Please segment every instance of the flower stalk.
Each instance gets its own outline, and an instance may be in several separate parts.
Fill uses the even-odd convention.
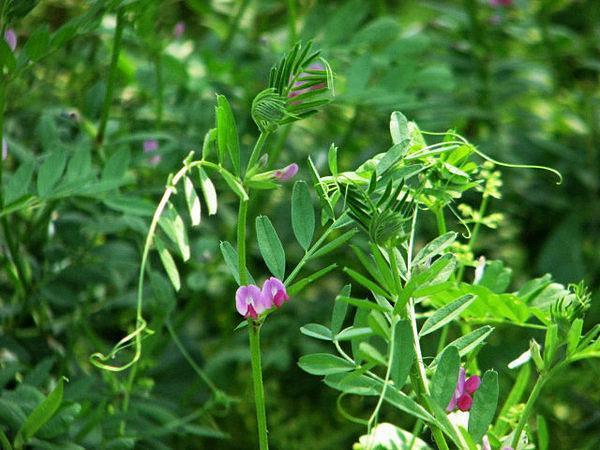
[[[257,420],[257,425],[260,450],[268,450],[268,442],[266,412],[260,348],[260,333],[261,323],[249,317],[248,322],[249,346],[250,347],[252,376]],[[248,200],[240,200],[237,225],[237,240],[238,268],[240,280],[240,285],[245,286],[248,282],[246,263],[246,235],[248,208]],[[248,166],[250,169],[257,161],[267,136],[267,133],[261,133],[252,153]]]
[[[534,405],[542,389],[546,382],[550,378],[550,374],[542,372],[538,378],[528,399],[525,405],[523,412],[520,416],[517,426],[514,432],[513,438],[511,443],[511,447],[516,449],[518,445],[520,437],[531,413]]]
[[[249,341],[251,356],[251,361],[253,385],[256,409],[259,443],[260,450],[268,450],[268,442],[266,412],[264,388],[262,376],[262,372],[260,346],[260,333],[261,323],[248,318]]]
[[[105,136],[106,127],[113,96],[114,86],[116,81],[117,71],[117,67],[121,46],[123,32],[125,19],[125,12],[124,8],[119,8],[117,13],[115,33],[114,35],[112,53],[108,79],[98,131],[96,136],[96,140],[99,145],[103,144]]]

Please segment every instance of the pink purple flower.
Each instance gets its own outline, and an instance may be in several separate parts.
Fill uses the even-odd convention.
[[[280,308],[284,302],[290,300],[283,282],[273,276],[265,281],[261,290],[255,285],[240,286],[236,293],[236,308],[239,314],[246,318],[250,317],[255,319],[265,311],[273,307]]]
[[[246,318],[251,317],[255,319],[263,312],[271,307],[271,305],[267,303],[265,298],[262,294],[261,290],[255,285],[249,285],[245,286],[240,286],[236,293],[236,308],[239,314]]]
[[[507,7],[512,5],[512,0],[490,0],[490,5],[494,7]]]
[[[263,283],[262,294],[268,303],[274,304],[276,307],[280,307],[285,301],[289,300],[289,297],[286,291],[284,284],[278,279],[274,277],[271,277]]]
[[[295,163],[293,163],[281,169],[275,170],[274,173],[275,178],[276,178],[281,181],[286,181],[294,177],[297,173],[299,169],[298,165]]]
[[[466,380],[466,373],[465,369],[461,367],[460,369],[456,388],[454,393],[447,408],[447,412],[452,412],[457,408],[462,411],[470,411],[473,401],[473,395],[479,387],[481,382],[480,377],[476,375],[470,377]]]
[[[4,38],[12,52],[16,49],[17,43],[17,37],[15,31],[11,28],[10,28],[5,31]]]
[[[2,160],[4,160],[7,158],[8,154],[8,146],[7,142],[5,138],[2,138]]]
[[[185,23],[186,22],[180,21],[175,24],[173,31],[173,35],[177,38],[181,38],[185,32],[186,26],[185,27]]]

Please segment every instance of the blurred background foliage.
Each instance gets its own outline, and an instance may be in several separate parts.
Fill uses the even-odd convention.
[[[388,117],[396,109],[427,130],[442,131],[453,127],[488,154],[502,161],[549,165],[561,171],[566,181],[559,186],[544,172],[503,169],[503,200],[493,200],[490,209],[505,216],[496,230],[484,229],[474,254],[504,260],[512,269],[512,289],[518,289],[525,280],[551,271],[560,283],[587,281],[596,297],[586,324],[599,322],[600,251],[600,9],[596,0],[432,1],[201,0],[141,1],[23,0],[7,24],[18,34],[17,61],[29,39],[47,33],[51,41],[20,70],[7,87],[4,128],[10,154],[4,164],[4,192],[24,182],[15,176],[23,165],[37,172],[37,192],[28,206],[1,212],[18,244],[26,286],[15,289],[5,232],[0,241],[0,262],[6,269],[0,276],[0,428],[11,437],[23,419],[64,374],[69,380],[60,412],[35,436],[35,448],[109,448],[252,449],[256,444],[249,361],[245,332],[233,332],[239,319],[233,307],[234,282],[228,274],[218,249],[219,240],[234,240],[234,197],[221,196],[218,217],[205,220],[192,237],[192,262],[179,266],[184,279],[180,293],[173,293],[157,262],[144,300],[152,336],[147,337],[133,383],[128,385],[128,375],[103,372],[89,364],[90,353],[107,350],[135,324],[136,277],[149,217],[170,173],[192,149],[199,150],[205,133],[214,123],[215,93],[227,95],[237,118],[241,144],[247,152],[258,132],[249,115],[252,98],[267,85],[269,68],[295,41],[311,39],[329,61],[336,75],[336,100],[317,116],[279,130],[268,144],[271,165],[276,168],[297,160],[302,167],[299,177],[309,180],[305,162],[309,155],[323,167],[330,142],[338,144],[341,169],[351,168],[389,147]],[[263,330],[263,350],[272,449],[348,449],[364,429],[343,419],[336,410],[334,393],[295,365],[299,355],[319,350],[319,344],[300,334],[299,327],[309,322],[327,322],[337,289],[347,281],[336,271],[292,301]],[[537,407],[548,419],[552,448],[589,449],[600,447],[599,362],[586,360],[548,386]],[[497,329],[480,355],[484,366],[499,369],[503,397],[515,376],[505,365],[526,350],[532,332],[503,325]],[[121,14],[124,27],[112,101],[103,144],[95,142],[105,97],[117,15]],[[287,185],[274,195],[263,195],[257,205],[272,218],[283,242],[292,242]],[[165,327],[169,322],[184,346],[220,389],[235,399],[226,406],[215,398],[179,352]],[[60,159],[54,187],[40,186],[40,171],[51,154]],[[262,279],[267,273],[253,245],[249,268]],[[358,401],[345,406],[361,417],[372,405]],[[349,247],[329,256],[330,261],[353,261]],[[291,244],[287,250],[290,260],[300,259],[302,249]],[[142,151],[146,140],[158,140],[154,154]],[[386,420],[410,428],[402,416],[386,416]],[[123,397],[130,397],[129,411],[122,412]]]

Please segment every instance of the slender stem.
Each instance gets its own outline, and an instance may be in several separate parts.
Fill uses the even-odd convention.
[[[520,416],[519,421],[515,430],[512,442],[511,447],[516,449],[521,435],[533,408],[534,404],[538,397],[544,385],[549,378],[549,375],[542,373],[538,378],[530,395],[526,403],[523,411]]]
[[[221,392],[215,385],[205,372],[202,369],[194,360],[178,337],[172,325],[171,321],[168,318],[165,322],[166,327],[174,342],[177,347],[188,363],[205,384],[206,384],[213,393],[213,395],[217,396],[221,394]]]
[[[266,414],[264,389],[262,375],[260,344],[260,329],[261,325],[248,318],[249,340],[251,355],[252,373],[256,410],[260,450],[268,450],[268,442]]]
[[[6,216],[0,217],[0,225],[8,246],[10,261],[14,264],[16,271],[16,280],[18,284],[18,289],[21,293],[23,297],[26,297],[27,284],[28,284],[26,268],[19,249],[18,240],[14,238],[11,227]],[[6,99],[6,89],[8,81],[6,77],[2,76],[0,83],[0,143],[4,138],[4,114]],[[4,209],[4,193],[2,188],[3,176],[3,161],[0,155],[0,210]]]
[[[416,362],[416,370],[414,371],[416,380],[413,381],[415,392],[421,393],[419,396],[424,404],[430,409],[429,400],[429,385],[423,360],[418,331],[417,326],[414,302],[412,296],[408,301],[406,307],[407,317],[411,324],[412,336]],[[418,208],[416,208],[412,218],[411,231],[407,254],[407,279],[410,279],[412,268],[412,255],[414,250],[414,246]],[[445,450],[449,448],[442,431],[435,426],[431,424],[431,431],[435,441],[439,449]]]
[[[288,13],[287,17],[288,21],[288,40],[289,48],[293,46],[297,40],[296,21],[297,23],[297,13],[296,0],[287,0],[288,9]]]
[[[129,404],[134,381],[137,374],[137,369],[138,367],[136,363],[132,368],[128,375],[126,383],[122,407],[124,412],[128,411]],[[120,435],[123,436],[125,435],[126,425],[126,413],[120,424],[119,431]]]
[[[114,35],[111,61],[109,69],[109,74],[100,122],[96,138],[97,143],[101,145],[103,142],[111,104],[113,95],[114,87],[116,81],[118,60],[122,41],[122,37],[125,19],[125,8],[119,8],[117,13],[115,33]]]
[[[285,286],[289,286],[296,277],[305,264],[320,247],[321,245],[332,231],[337,223],[343,216],[343,215],[332,222],[329,227],[313,245],[311,248],[309,248],[301,259],[284,282]]]
[[[237,231],[237,242],[238,264],[238,269],[241,285],[245,285],[248,281],[246,265],[246,227],[248,207],[248,201],[240,200],[238,216]]]
[[[161,216],[168,204],[171,196],[176,192],[175,187],[192,167],[204,166],[222,173],[227,171],[223,167],[201,160],[187,163],[174,175],[169,178],[169,182],[154,213],[146,238],[142,254],[139,272],[136,305],[136,327],[129,335],[124,338],[106,355],[97,352],[90,356],[90,361],[97,367],[114,372],[122,371],[132,367],[126,382],[122,409],[125,414],[129,406],[130,397],[137,371],[137,361],[141,358],[142,343],[142,334],[146,329],[147,325],[143,315],[142,305],[145,269],[153,242],[156,229]],[[130,346],[134,345],[134,354],[130,361],[120,366],[109,365],[106,361],[113,359],[121,350]],[[126,423],[124,418],[120,425],[119,430],[121,435],[125,434]],[[245,229],[243,238],[245,242]]]
[[[155,57],[155,64],[156,90],[156,106],[155,104],[156,111],[156,126],[158,130],[162,124],[163,114],[163,101],[164,93],[163,95],[164,88],[162,72],[162,55],[160,50],[157,50]]]
[[[228,49],[239,27],[239,24],[244,13],[246,9],[249,4],[249,0],[241,0],[241,3],[237,12],[230,24],[223,46],[224,49]]]
[[[246,171],[253,168],[253,166],[257,163],[261,153],[262,149],[264,146],[269,135],[269,132],[261,132],[257,141],[253,149],[248,162],[246,169]]]
[[[370,434],[372,429],[373,425],[377,423],[379,411],[382,405],[384,399],[391,374],[392,362],[395,352],[395,335],[396,325],[398,320],[398,316],[394,316],[392,320],[391,328],[391,332],[389,354],[387,364],[387,368],[383,385],[382,390],[375,408],[369,419],[368,424],[368,434]],[[370,448],[369,446],[366,448]]]
[[[261,324],[248,317],[249,343],[251,355],[251,364],[254,393],[259,441],[259,446],[260,450],[268,450],[267,422],[266,415],[265,398],[262,374],[260,346],[260,332]],[[238,268],[241,285],[245,285],[248,281],[248,275],[246,263],[246,233],[248,209],[248,201],[240,200],[237,224],[237,240]],[[261,133],[258,141],[254,149],[253,154],[258,154],[266,138],[266,134]]]
[[[412,435],[411,440],[408,445],[407,450],[412,450],[417,438],[420,434],[424,424],[423,420],[419,418],[415,423],[411,433]]]
[[[445,209],[443,207],[439,207],[434,210],[434,213],[436,217],[438,232],[441,235],[445,234],[447,231],[446,223],[444,214],[443,210]]]

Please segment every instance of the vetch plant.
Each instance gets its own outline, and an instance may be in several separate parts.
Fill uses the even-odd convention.
[[[437,448],[502,448],[521,448],[533,437],[530,428],[524,433],[532,406],[547,378],[576,358],[600,357],[597,326],[581,341],[582,315],[590,300],[583,286],[571,287],[572,293],[545,277],[531,281],[514,293],[506,292],[511,272],[499,261],[474,261],[472,254],[481,225],[495,229],[502,217],[486,216],[490,198],[499,198],[499,172],[492,171],[493,165],[549,170],[561,178],[557,171],[540,166],[506,164],[493,160],[452,130],[445,133],[426,133],[396,111],[391,117],[390,128],[393,146],[351,171],[340,171],[337,160],[337,148],[331,147],[328,160],[331,176],[321,176],[310,161],[316,190],[321,200],[323,217],[328,220],[350,219],[364,234],[353,246],[359,268],[347,266],[344,271],[366,296],[354,295],[349,284],[335,300],[330,326],[309,323],[301,331],[308,336],[330,342],[337,354],[320,353],[303,356],[298,364],[308,373],[323,376],[327,385],[341,392],[338,399],[338,411],[351,421],[365,425],[367,433],[356,445],[356,449],[410,448],[409,441],[419,448],[430,448],[423,440],[423,429],[428,429]],[[523,393],[523,387],[508,398],[494,424],[499,397],[498,374],[493,368],[480,375],[477,354],[493,332],[495,324],[545,330],[547,334],[543,358],[538,350],[531,352],[541,374],[516,424],[506,420]],[[415,418],[412,432],[378,422],[385,405]],[[343,399],[355,395],[376,398],[370,417],[356,417],[346,410]],[[438,236],[418,249],[416,238],[421,217],[430,212],[436,220]],[[479,211],[460,207],[467,217],[460,217],[454,205],[470,190],[481,191],[483,199]],[[450,211],[466,231],[467,243],[458,245],[458,233],[447,230],[446,211]],[[432,354],[424,354],[422,339],[437,335],[437,351]],[[559,345],[566,345],[574,355],[557,363]],[[463,281],[467,267],[477,267],[472,282]],[[439,136],[439,142],[426,143],[426,136]],[[382,444],[383,430],[388,433],[389,443]],[[475,156],[488,161],[480,166]],[[448,337],[459,334],[448,344]]]
[[[237,240],[235,247],[227,241],[221,242],[220,247],[225,261],[239,287],[231,304],[246,319],[237,328],[247,328],[251,355],[253,385],[255,398],[260,450],[268,449],[267,424],[260,350],[260,330],[269,315],[308,285],[333,270],[337,265],[332,264],[295,281],[307,262],[327,253],[342,245],[343,241],[326,242],[328,235],[335,229],[345,225],[339,222],[328,226],[314,243],[315,219],[308,187],[304,181],[294,183],[292,198],[292,224],[297,239],[305,251],[304,256],[286,277],[286,258],[284,248],[269,218],[261,215],[257,217],[255,225],[258,248],[272,276],[265,281],[261,290],[255,283],[251,268],[247,267],[247,231],[248,213],[254,190],[272,190],[280,187],[280,183],[290,180],[297,174],[299,167],[295,162],[281,169],[264,171],[265,146],[269,137],[280,125],[293,122],[313,114],[330,101],[332,96],[332,75],[328,65],[309,44],[297,44],[270,72],[269,87],[253,99],[252,116],[261,133],[246,162],[238,138],[236,122],[229,102],[223,95],[217,95],[217,104],[215,109],[216,127],[207,132],[200,156],[191,151],[178,172],[169,176],[165,191],[153,215],[144,248],[139,272],[136,327],[107,354],[96,353],[91,356],[91,363],[103,369],[114,372],[131,369],[127,383],[130,388],[136,375],[136,367],[142,353],[142,339],[153,331],[149,329],[143,315],[143,295],[146,272],[151,256],[151,251],[155,250],[175,290],[180,290],[181,280],[173,252],[177,252],[184,262],[191,257],[186,222],[174,206],[173,199],[180,194],[186,206],[190,225],[198,226],[202,218],[202,203],[196,189],[202,192],[208,216],[218,214],[218,194],[208,172],[219,174],[238,199]],[[197,372],[213,392],[215,400],[227,404],[231,399],[218,389],[200,368],[196,367]],[[308,83],[313,89],[293,97],[289,94],[296,92],[298,79]],[[122,351],[130,348],[134,349],[131,357],[120,364],[112,362]],[[155,151],[158,146],[157,140],[144,141],[144,151]],[[128,410],[130,389],[127,389],[122,406],[124,412]],[[126,422],[122,422],[121,432],[125,433]],[[314,68],[315,61],[320,61],[319,69]]]
[[[598,308],[584,284],[566,284],[586,277],[593,292],[599,280],[598,144],[599,90],[594,42],[596,2],[516,2],[512,1],[414,2],[408,15],[403,2],[248,2],[158,2],[151,0],[90,0],[83,2],[2,1],[0,16],[0,438],[1,448],[251,448],[264,447],[317,450],[438,448],[505,449],[596,448],[600,433],[597,423]],[[288,55],[266,80],[265,61],[274,61],[273,50],[313,33],[336,66],[341,96],[314,120],[295,124],[330,100],[332,89],[326,62]],[[559,168],[569,181],[560,189],[534,171],[507,171],[476,153],[482,149],[502,160],[536,161]],[[416,123],[394,112],[388,137],[382,116],[404,107]],[[262,146],[253,164],[248,163],[258,137]],[[444,249],[431,257],[417,254],[438,245]],[[97,371],[88,358],[95,350],[94,363],[113,367]],[[293,365],[299,356],[305,373]]]
[[[600,356],[598,326],[582,337],[583,317],[590,298],[582,284],[566,289],[547,276],[528,282],[517,292],[507,292],[511,273],[501,261],[475,260],[474,251],[481,227],[498,228],[503,217],[486,214],[491,199],[500,197],[500,175],[495,166],[543,169],[562,177],[557,171],[543,166],[510,164],[493,160],[453,130],[442,133],[425,132],[399,112],[392,113],[390,123],[391,147],[352,170],[340,170],[337,146],[330,146],[327,159],[330,175],[322,176],[311,158],[307,162],[321,209],[322,232],[315,241],[316,219],[309,185],[300,179],[294,183],[291,195],[291,228],[305,254],[290,272],[283,244],[268,216],[255,217],[256,245],[271,275],[260,288],[255,280],[256,268],[248,266],[248,217],[254,191],[275,189],[298,174],[297,162],[276,170],[265,170],[267,139],[281,126],[313,114],[332,99],[332,74],[326,62],[308,46],[297,45],[270,72],[269,87],[255,96],[250,113],[261,133],[246,160],[238,135],[236,121],[228,99],[217,95],[216,127],[206,133],[200,156],[191,151],[180,170],[169,176],[165,190],[150,223],[139,271],[136,327],[107,354],[96,353],[90,358],[95,365],[113,372],[131,369],[127,386],[132,387],[145,336],[151,332],[143,315],[142,303],[146,269],[155,250],[175,290],[182,287],[175,252],[185,263],[191,253],[186,227],[200,225],[203,202],[210,217],[218,212],[218,193],[208,173],[219,175],[238,199],[235,246],[226,240],[219,245],[226,265],[239,286],[231,304],[244,319],[236,329],[248,331],[259,443],[260,450],[268,449],[267,419],[260,347],[260,331],[270,315],[305,288],[336,268],[336,262],[296,280],[307,264],[350,242],[357,262],[342,269],[354,286],[346,285],[335,299],[330,325],[308,324],[300,329],[304,335],[331,343],[334,351],[303,355],[298,364],[308,373],[324,377],[325,384],[340,392],[337,407],[342,416],[366,427],[366,434],[359,439],[356,449],[429,447],[429,435],[438,448],[521,448],[534,437],[527,423],[535,400],[550,377],[573,361]],[[481,370],[476,356],[495,329],[493,325],[514,326],[547,332],[543,352],[534,340],[529,351],[540,375],[516,423],[512,412],[526,390],[523,386],[506,400],[496,419],[499,396],[498,372],[493,368]],[[374,397],[369,417],[356,417],[343,405],[346,396]],[[414,419],[412,432],[379,420],[389,406]],[[438,235],[423,245],[417,239],[424,217],[430,214],[435,221]],[[222,404],[232,401],[197,366],[193,367]],[[478,211],[459,202],[466,192],[481,192],[482,200]],[[447,211],[465,231],[463,244],[456,231],[447,231]],[[123,350],[133,348],[132,356],[118,365],[112,362]],[[187,207],[188,220],[184,220],[175,206],[177,195]],[[424,337],[437,341],[435,353],[423,346]],[[127,412],[131,388],[127,389],[121,410]],[[472,280],[464,281],[474,267]]]

